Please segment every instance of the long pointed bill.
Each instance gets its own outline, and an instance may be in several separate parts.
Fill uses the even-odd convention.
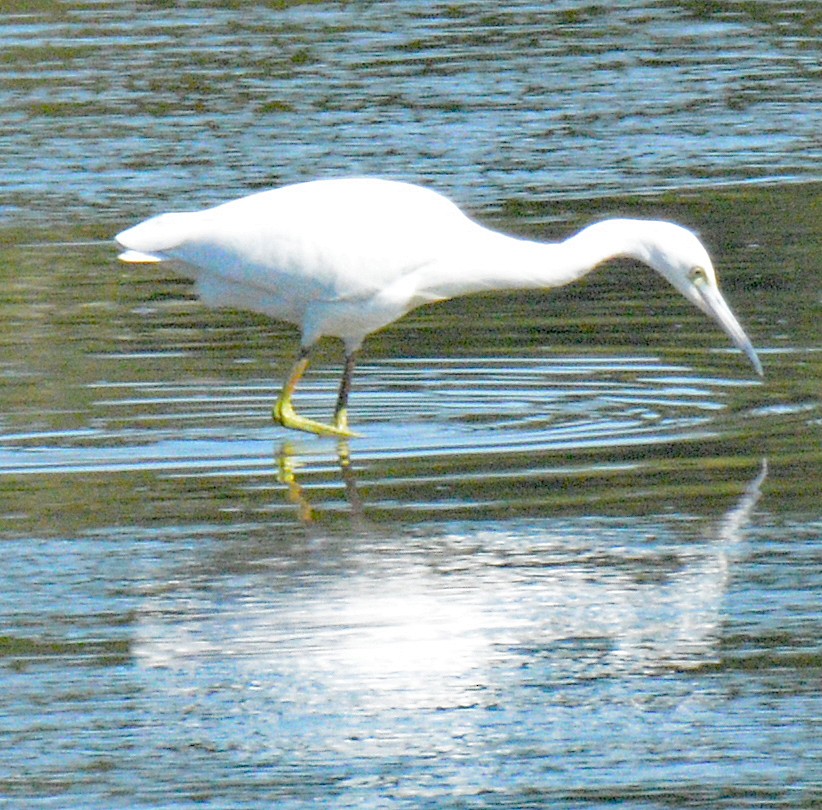
[[[705,282],[696,286],[699,296],[696,302],[704,312],[714,319],[729,336],[737,348],[744,352],[749,359],[758,375],[764,376],[762,365],[751,342],[719,291]]]

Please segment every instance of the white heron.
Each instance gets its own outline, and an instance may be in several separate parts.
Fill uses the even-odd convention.
[[[616,218],[595,223],[560,243],[541,243],[497,233],[471,220],[449,199],[431,190],[407,183],[372,178],[354,178],[311,181],[260,192],[201,211],[161,214],[118,234],[115,239],[125,250],[118,257],[127,262],[173,261],[181,274],[195,281],[197,292],[207,306],[247,309],[295,324],[301,329],[301,350],[273,409],[273,419],[285,427],[331,436],[354,436],[348,425],[347,405],[356,355],[365,337],[422,305],[480,291],[549,288],[570,284],[610,258],[630,257],[655,269],[689,300],[718,323],[762,376],[762,367],[753,346],[720,293],[710,256],[691,231],[670,222]],[[325,424],[296,414],[291,400],[309,364],[311,347],[324,335],[342,339],[346,358],[332,424]]]

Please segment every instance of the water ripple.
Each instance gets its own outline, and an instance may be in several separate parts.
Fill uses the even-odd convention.
[[[673,443],[720,435],[725,428],[714,419],[727,407],[728,392],[740,383],[688,377],[684,370],[647,358],[545,361],[500,359],[439,358],[368,363],[361,369],[352,405],[355,427],[364,436],[351,442],[357,458],[413,458],[464,455],[495,456],[552,450],[575,451]],[[287,432],[269,424],[274,388],[267,382],[188,384],[156,382],[94,384],[93,427],[80,430],[29,432],[5,435],[0,453],[0,475],[143,470],[196,474],[240,474],[272,468],[272,447],[285,439],[302,454],[327,453],[336,442]],[[333,375],[327,372],[300,391],[300,407],[307,413],[319,413],[333,402]]]

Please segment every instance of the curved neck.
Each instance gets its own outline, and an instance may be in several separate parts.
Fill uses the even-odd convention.
[[[649,251],[637,233],[636,221],[613,219],[593,224],[564,241],[557,243],[544,243],[513,237],[478,226],[476,231],[461,246],[459,251],[448,257],[445,267],[432,268],[420,290],[432,298],[448,298],[480,291],[548,288],[562,286],[581,278],[603,262],[616,257],[631,257],[648,264]]]

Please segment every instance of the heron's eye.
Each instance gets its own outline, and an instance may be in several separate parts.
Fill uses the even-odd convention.
[[[699,266],[692,268],[689,275],[692,282],[696,284],[700,284],[707,283],[708,279],[707,274],[704,268]]]

